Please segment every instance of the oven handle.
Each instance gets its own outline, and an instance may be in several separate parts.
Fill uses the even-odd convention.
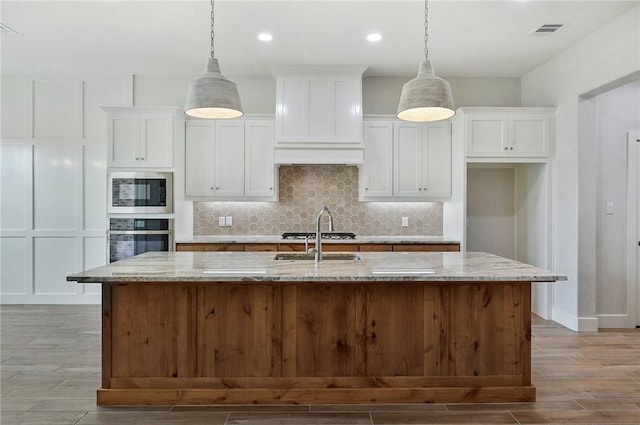
[[[142,230],[138,231],[132,230],[114,231],[110,231],[106,231],[107,236],[108,235],[164,235],[169,235],[173,233],[171,230]]]

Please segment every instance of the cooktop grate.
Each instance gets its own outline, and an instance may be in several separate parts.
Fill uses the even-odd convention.
[[[349,232],[322,232],[321,235],[322,239],[356,239],[356,234]],[[280,236],[284,239],[304,239],[308,237],[310,239],[315,239],[315,232],[285,232]]]

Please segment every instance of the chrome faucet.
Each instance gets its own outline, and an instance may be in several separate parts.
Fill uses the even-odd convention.
[[[332,232],[334,228],[334,223],[332,214],[329,209],[324,205],[319,212],[317,218],[316,233],[315,262],[317,263],[322,261],[322,245],[321,236],[322,236],[320,228],[322,215],[325,211],[329,216],[329,232]]]

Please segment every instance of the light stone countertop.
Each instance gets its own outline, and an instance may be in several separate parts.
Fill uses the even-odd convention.
[[[403,244],[459,244],[461,241],[439,236],[358,236],[354,239],[322,239],[323,244],[362,244],[373,243],[388,244],[392,243]],[[244,244],[257,243],[305,243],[304,239],[284,239],[279,235],[224,235],[212,236],[195,236],[191,239],[186,239],[176,240],[176,243],[223,243],[227,244],[240,243]]]
[[[189,282],[203,283],[228,282],[372,282],[376,281],[393,282],[459,281],[464,282],[509,281],[551,282],[567,278],[553,272],[491,254],[479,252],[410,252],[371,252],[357,253],[361,260],[326,260],[317,264],[312,260],[274,260],[275,252],[150,252],[69,276],[67,280],[81,283],[152,282],[170,282],[174,283]]]

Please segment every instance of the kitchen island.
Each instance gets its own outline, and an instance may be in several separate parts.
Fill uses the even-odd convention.
[[[387,253],[356,253],[357,260],[326,260],[320,263],[294,259],[276,260],[273,252],[159,252],[148,253],[67,277],[69,281],[102,283],[103,313],[102,384],[98,392],[98,405],[144,405],[294,403],[306,404],[345,403],[511,402],[535,400],[535,389],[531,383],[531,282],[550,282],[566,279],[552,272],[486,253]]]

